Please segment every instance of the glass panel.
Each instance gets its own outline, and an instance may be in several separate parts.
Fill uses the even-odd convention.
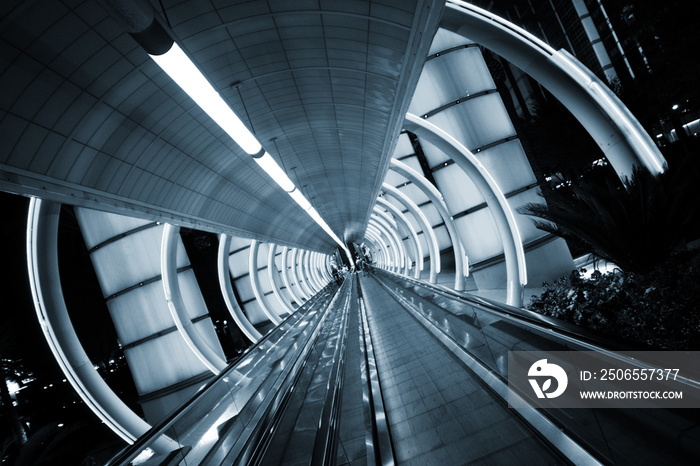
[[[474,42],[462,36],[442,28],[437,30],[437,32],[433,40],[429,53],[431,55],[436,53],[459,45],[462,45]]]
[[[162,282],[159,280],[135,289],[108,301],[106,301],[120,341],[124,345],[149,336],[173,326],[173,320],[164,297]],[[142,312],[147,308],[148,312]]]
[[[397,145],[394,152],[394,158],[399,158],[403,156],[413,154],[414,152],[413,147],[407,133],[400,133],[398,140]]]
[[[483,209],[457,219],[456,218],[455,223],[460,234],[471,264],[487,259],[502,253],[503,251],[498,230],[489,209]]]
[[[86,244],[88,249],[109,239],[113,238],[122,233],[150,223],[151,221],[109,213],[94,210],[85,208],[75,207],[74,209]]]
[[[457,164],[452,164],[434,172],[435,179],[448,207],[449,212],[454,215],[484,202],[484,199],[474,184],[466,173]]]
[[[475,155],[494,179],[501,190],[506,193],[530,184],[536,181],[535,177],[519,140],[512,140],[481,151]]]
[[[419,140],[425,156],[428,162],[429,166],[433,169],[446,162],[450,160],[449,156],[429,142],[422,138],[419,139]]]
[[[499,95],[495,93],[478,97],[447,109],[429,118],[429,121],[437,126],[465,145],[468,149],[473,150],[480,147],[515,135],[515,131]]]
[[[140,394],[146,394],[198,375],[208,370],[187,345],[184,345],[180,333],[176,330],[155,339],[146,341],[134,347],[125,349],[125,355],[136,386]]]

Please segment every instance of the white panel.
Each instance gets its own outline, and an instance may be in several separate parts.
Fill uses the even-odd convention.
[[[249,249],[245,249],[229,256],[230,274],[234,277],[239,277],[248,273],[249,271],[249,265],[248,261],[249,255]]]
[[[501,190],[506,193],[530,184],[536,181],[535,176],[519,140],[513,140],[492,147],[474,154],[484,166],[494,179]]]
[[[146,394],[168,386],[202,373],[207,369],[184,342],[179,332],[175,331],[125,350],[125,355],[134,379],[135,384],[139,394]]]
[[[402,162],[419,173],[422,174],[424,173],[419,161],[417,157],[413,156],[406,159],[402,160]]]
[[[495,93],[479,97],[449,108],[431,117],[428,120],[455,138],[471,150],[500,140],[516,134],[499,94]]]
[[[162,282],[159,280],[133,290],[108,301],[107,305],[113,320],[120,342],[125,345],[137,340],[147,337],[175,325],[165,300]]]
[[[515,215],[516,222],[522,239],[524,243],[531,241],[545,235],[546,233],[536,228],[531,220],[532,217],[516,213],[518,208],[528,203],[543,203],[544,199],[538,194],[539,188],[535,188],[519,194],[515,196],[508,198],[508,202]]]
[[[208,313],[205,302],[202,296],[201,291],[197,283],[193,270],[189,269],[178,274],[178,280],[184,304],[188,314],[192,319]],[[217,337],[213,340],[216,341]]]
[[[267,316],[263,313],[262,309],[257,301],[252,301],[244,305],[244,309],[245,313],[249,320],[253,325],[263,322],[268,322],[269,320]]]
[[[441,150],[437,148],[432,144],[424,139],[418,138],[429,165],[431,168],[435,168],[439,165],[450,160],[450,157]]]
[[[398,186],[402,184],[408,180],[402,175],[392,170],[389,170],[386,175],[384,181],[388,184],[394,187]]]
[[[456,219],[455,223],[463,242],[466,252],[469,257],[470,264],[490,258],[502,253],[503,251],[498,230],[489,209],[483,209],[469,215]]]
[[[434,226],[443,222],[443,219],[436,207],[431,203],[420,207],[420,209],[424,214],[428,221],[431,226]]]
[[[95,270],[102,287],[104,295],[108,296],[114,293],[125,289],[144,280],[160,276],[160,248],[163,225],[129,235],[116,242],[105,245],[91,254]],[[178,256],[177,265],[180,267],[188,264],[187,256],[181,241],[178,241]]]
[[[245,276],[234,281],[234,286],[235,286],[241,301],[247,301],[255,298],[255,297],[249,277]]]
[[[394,153],[394,158],[399,158],[414,153],[413,147],[409,138],[408,134],[404,133],[399,135],[398,141]]]
[[[448,211],[453,215],[485,202],[484,199],[474,184],[465,172],[457,164],[453,164],[434,172],[435,179],[448,207]]]
[[[419,116],[468,96],[487,90],[495,89],[495,85],[478,48],[473,47],[460,49],[431,60],[427,62],[421,75],[409,112]]]
[[[462,36],[447,30],[439,28],[433,40],[429,53],[431,55],[444,50],[468,43],[474,43],[468,39],[467,39]]]
[[[75,212],[80,224],[82,234],[88,249],[93,247],[124,232],[137,228],[146,224],[151,223],[150,221],[103,212],[90,209],[75,207]]]
[[[399,188],[400,192],[409,197],[414,203],[418,205],[424,202],[429,200],[428,196],[423,192],[421,188],[412,183],[410,183],[405,186],[402,186]]]
[[[251,240],[247,238],[244,238],[235,236],[231,236],[230,249],[230,251],[235,251],[239,249],[249,247],[251,242]]]
[[[450,238],[449,233],[444,225],[440,227],[436,228],[435,227],[434,231],[438,245],[439,250],[443,250],[451,246],[452,246],[452,242]]]

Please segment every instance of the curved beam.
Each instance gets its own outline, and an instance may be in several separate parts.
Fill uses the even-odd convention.
[[[521,69],[546,88],[574,115],[599,145],[612,166],[621,178],[630,177],[634,166],[640,164],[647,167],[653,173],[663,173],[665,160],[651,138],[632,114],[609,88],[589,70],[564,50],[557,51],[525,30],[496,15],[462,1],[448,0],[441,19],[441,27],[474,41],[493,51]]]
[[[368,229],[375,234],[378,240],[382,241],[385,246],[386,251],[388,255],[388,260],[389,270],[393,272],[397,270],[399,261],[397,249],[390,238],[388,234],[378,227],[374,218],[370,218],[368,225]]]
[[[302,281],[299,279],[298,270],[299,263],[298,262],[299,249],[293,247],[291,256],[292,258],[291,271],[292,269],[292,278],[296,284],[298,293],[301,295],[304,301],[308,301],[310,299],[310,295],[306,287],[302,285]]]
[[[268,264],[268,274],[270,282],[272,285],[272,289],[275,296],[284,310],[290,314],[294,311],[285,300],[282,295],[279,272],[278,271],[275,260],[276,255],[277,245],[273,243],[269,243]]]
[[[282,320],[271,306],[261,289],[258,267],[257,263],[259,246],[260,243],[256,240],[251,240],[249,251],[249,277],[254,295],[263,312],[274,325],[276,326],[280,324]]]
[[[455,282],[454,289],[458,291],[464,290],[465,284],[464,262],[465,254],[463,247],[452,218],[447,209],[447,207],[441,194],[424,176],[418,173],[407,165],[397,160],[392,158],[391,161],[390,169],[403,175],[415,184],[427,195],[442,217],[452,243],[455,261]]]
[[[253,326],[237,302],[231,281],[229,259],[231,236],[225,234],[221,234],[219,243],[219,247],[217,257],[217,268],[220,288],[228,310],[234,321],[247,338],[255,344],[263,335]]]
[[[206,340],[202,337],[192,322],[188,314],[180,291],[177,268],[177,250],[180,227],[165,223],[161,248],[161,270],[164,293],[167,304],[174,321],[181,335],[188,346],[202,363],[214,374],[218,374],[227,367],[227,362],[213,350]]]
[[[320,254],[316,252],[311,252],[310,259],[311,264],[312,268],[312,273],[315,275],[317,283],[319,286],[319,290],[324,287],[324,278],[322,272],[321,262],[320,258]]]
[[[515,217],[505,196],[487,170],[475,156],[464,146],[450,135],[431,123],[414,115],[407,114],[404,124],[405,128],[428,141],[452,159],[469,177],[485,201],[496,224],[504,251],[507,279],[507,304],[518,307],[522,306],[522,288],[527,282],[526,260],[522,242]]]
[[[292,288],[290,279],[289,278],[289,272],[290,270],[287,265],[289,250],[288,246],[284,246],[282,253],[282,274],[283,278],[286,288],[293,299],[297,304],[300,307],[304,301],[300,294],[298,293],[296,288]]]
[[[310,299],[315,295],[315,291],[312,286],[306,274],[305,259],[307,251],[305,250],[299,250],[298,260],[297,264],[299,277],[301,278],[300,284],[305,291],[308,296],[308,299]]]
[[[388,256],[388,252],[385,245],[383,243],[377,236],[374,232],[368,229],[365,233],[365,237],[369,239],[373,243],[375,247],[376,255],[375,253],[377,266],[384,269],[388,269],[389,265]]]
[[[151,426],[130,409],[112,390],[97,372],[84,350],[73,327],[69,317],[61,287],[59,274],[57,238],[61,203],[32,198],[29,205],[26,246],[30,287],[38,320],[48,345],[66,378],[87,406],[113,431],[126,442],[131,444],[139,437],[149,430]],[[162,451],[170,451],[178,447],[177,443],[160,439]]]
[[[411,235],[416,258],[416,265],[414,273],[414,278],[419,279],[420,277],[420,273],[423,269],[423,254],[422,247],[418,238],[416,231],[400,210],[380,196],[377,201],[381,206],[390,210],[395,217],[402,222]]]
[[[429,248],[430,260],[430,273],[429,282],[434,284],[437,283],[437,274],[440,273],[440,256],[436,238],[432,227],[419,207],[407,196],[392,186],[387,183],[383,183],[382,189],[385,193],[389,194],[406,207],[412,214],[416,220],[421,226],[423,232],[426,237],[426,242]]]
[[[392,232],[374,212],[370,218],[369,224],[380,230],[391,246],[393,250],[395,270],[396,273],[402,273],[401,270],[405,265],[405,257],[400,245],[397,242],[397,238]]]
[[[408,276],[410,273],[411,261],[403,241],[400,236],[397,223],[392,217],[375,204],[374,212],[379,216],[378,220],[384,219],[383,220],[385,226],[392,235],[402,257],[402,261],[404,268],[404,274]]]
[[[304,260],[304,271],[308,281],[310,287],[314,293],[314,296],[321,289],[317,281],[312,268],[311,263],[311,251],[305,251],[303,256]]]

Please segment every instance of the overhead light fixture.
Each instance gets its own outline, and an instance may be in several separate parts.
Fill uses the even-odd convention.
[[[289,194],[304,210],[308,210],[312,207],[310,203],[303,195],[300,191],[300,190],[295,188],[293,191],[289,192]]]
[[[254,155],[254,159],[263,170],[285,191],[289,193],[296,189],[294,184],[284,171],[277,163],[267,152],[261,151],[262,155],[260,156]]]
[[[195,65],[174,41],[171,48],[163,54],[150,56],[200,107],[204,111],[248,154],[253,155],[259,153],[263,147],[259,142],[221,97]]]
[[[146,29],[129,28],[138,32],[131,32],[132,37],[143,47],[156,64],[210,117],[247,153],[252,156],[258,165],[313,218],[315,222],[342,247],[350,259],[349,251],[346,246],[329,227],[278,164],[264,149],[255,136],[232,110],[197,67],[157,21],[153,19]],[[123,23],[130,24],[130,18],[122,18]]]

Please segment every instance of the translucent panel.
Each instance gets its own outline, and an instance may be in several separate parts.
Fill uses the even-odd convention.
[[[419,207],[427,219],[429,224],[432,226],[434,226],[443,222],[443,219],[439,212],[432,203]]]
[[[450,238],[449,233],[444,225],[433,230],[437,241],[438,247],[440,251],[452,246],[452,242]]]
[[[413,147],[407,133],[403,133],[399,135],[397,144],[394,153],[393,158],[399,158],[404,156],[409,155],[414,153]]]
[[[460,235],[471,265],[472,264],[490,258],[502,253],[503,251],[498,230],[489,209],[483,209],[455,220],[455,224]]]
[[[192,319],[208,313],[208,311],[195,277],[193,270],[189,269],[178,274],[178,281],[184,304],[188,314]]]
[[[424,139],[419,139],[420,143],[429,165],[432,169],[450,160],[449,156],[429,142]]]
[[[418,205],[429,200],[428,196],[423,192],[421,188],[412,183],[410,183],[405,186],[401,186],[398,190],[405,195],[416,204]]]
[[[434,37],[429,53],[431,55],[444,50],[469,43],[473,43],[474,42],[448,30],[440,28]]]
[[[235,277],[239,277],[243,275],[248,274],[249,270],[249,249],[245,249],[229,256],[229,262],[230,272],[231,276]]]
[[[533,223],[530,216],[522,215],[517,213],[518,208],[528,203],[543,203],[544,199],[538,194],[540,188],[534,188],[512,197],[508,198],[508,202],[515,215],[516,222],[523,242],[526,243],[545,235],[546,233],[536,228]]]
[[[412,102],[409,111],[416,115],[421,116],[440,107],[485,90],[493,90],[495,86],[490,74],[479,49],[474,47],[460,49],[431,60],[427,62],[422,73]]]
[[[261,289],[263,293],[267,293],[272,291],[272,287],[269,278],[268,270],[269,269],[265,268],[258,271],[258,275]]]
[[[254,325],[264,322],[268,322],[269,320],[262,310],[262,309],[257,301],[252,301],[244,305],[244,311],[246,315],[250,322]]]
[[[108,301],[107,305],[121,343],[125,345],[172,327],[174,323],[166,302],[161,281],[156,281],[133,290]]]
[[[251,242],[251,240],[247,238],[238,237],[236,236],[232,236],[231,238],[230,247],[230,251],[235,251],[242,248],[249,247]]]
[[[424,175],[424,173],[419,161],[417,157],[413,156],[400,161],[411,168],[420,174]]]
[[[475,154],[476,156],[494,179],[501,190],[506,193],[530,184],[535,182],[536,180],[521,144],[519,140],[513,140],[492,147]]]
[[[430,118],[430,122],[449,134],[471,150],[515,135],[515,131],[499,95],[495,93],[485,95],[446,109]]]
[[[385,177],[384,181],[391,186],[395,187],[400,185],[406,182],[408,180],[404,176],[390,169],[387,173]]]
[[[457,164],[453,164],[434,172],[435,179],[448,207],[449,212],[453,215],[459,213],[484,202],[484,199],[474,184],[465,172]]]
[[[543,281],[552,282],[558,278],[569,274],[575,267],[571,254],[565,241],[559,237],[533,250],[526,252],[526,260],[528,275],[528,286],[536,287],[541,286]]]
[[[234,285],[238,294],[240,298],[243,302],[250,300],[255,299],[255,297],[250,280],[249,276],[244,276],[234,281]]]
[[[76,207],[74,208],[87,248],[89,249],[107,240],[115,237],[120,234],[134,229],[149,223],[150,221],[98,211],[90,209]]]
[[[200,374],[207,370],[205,366],[183,342],[180,332],[174,331],[155,339],[125,350],[125,354],[139,394],[146,394],[174,384]]]
[[[160,276],[160,249],[163,227],[162,225],[157,227],[146,229],[125,237],[94,251],[91,256],[95,270],[105,296],[109,296],[147,279]],[[187,256],[181,241],[178,240],[177,253],[177,266],[181,267],[188,264]]]

